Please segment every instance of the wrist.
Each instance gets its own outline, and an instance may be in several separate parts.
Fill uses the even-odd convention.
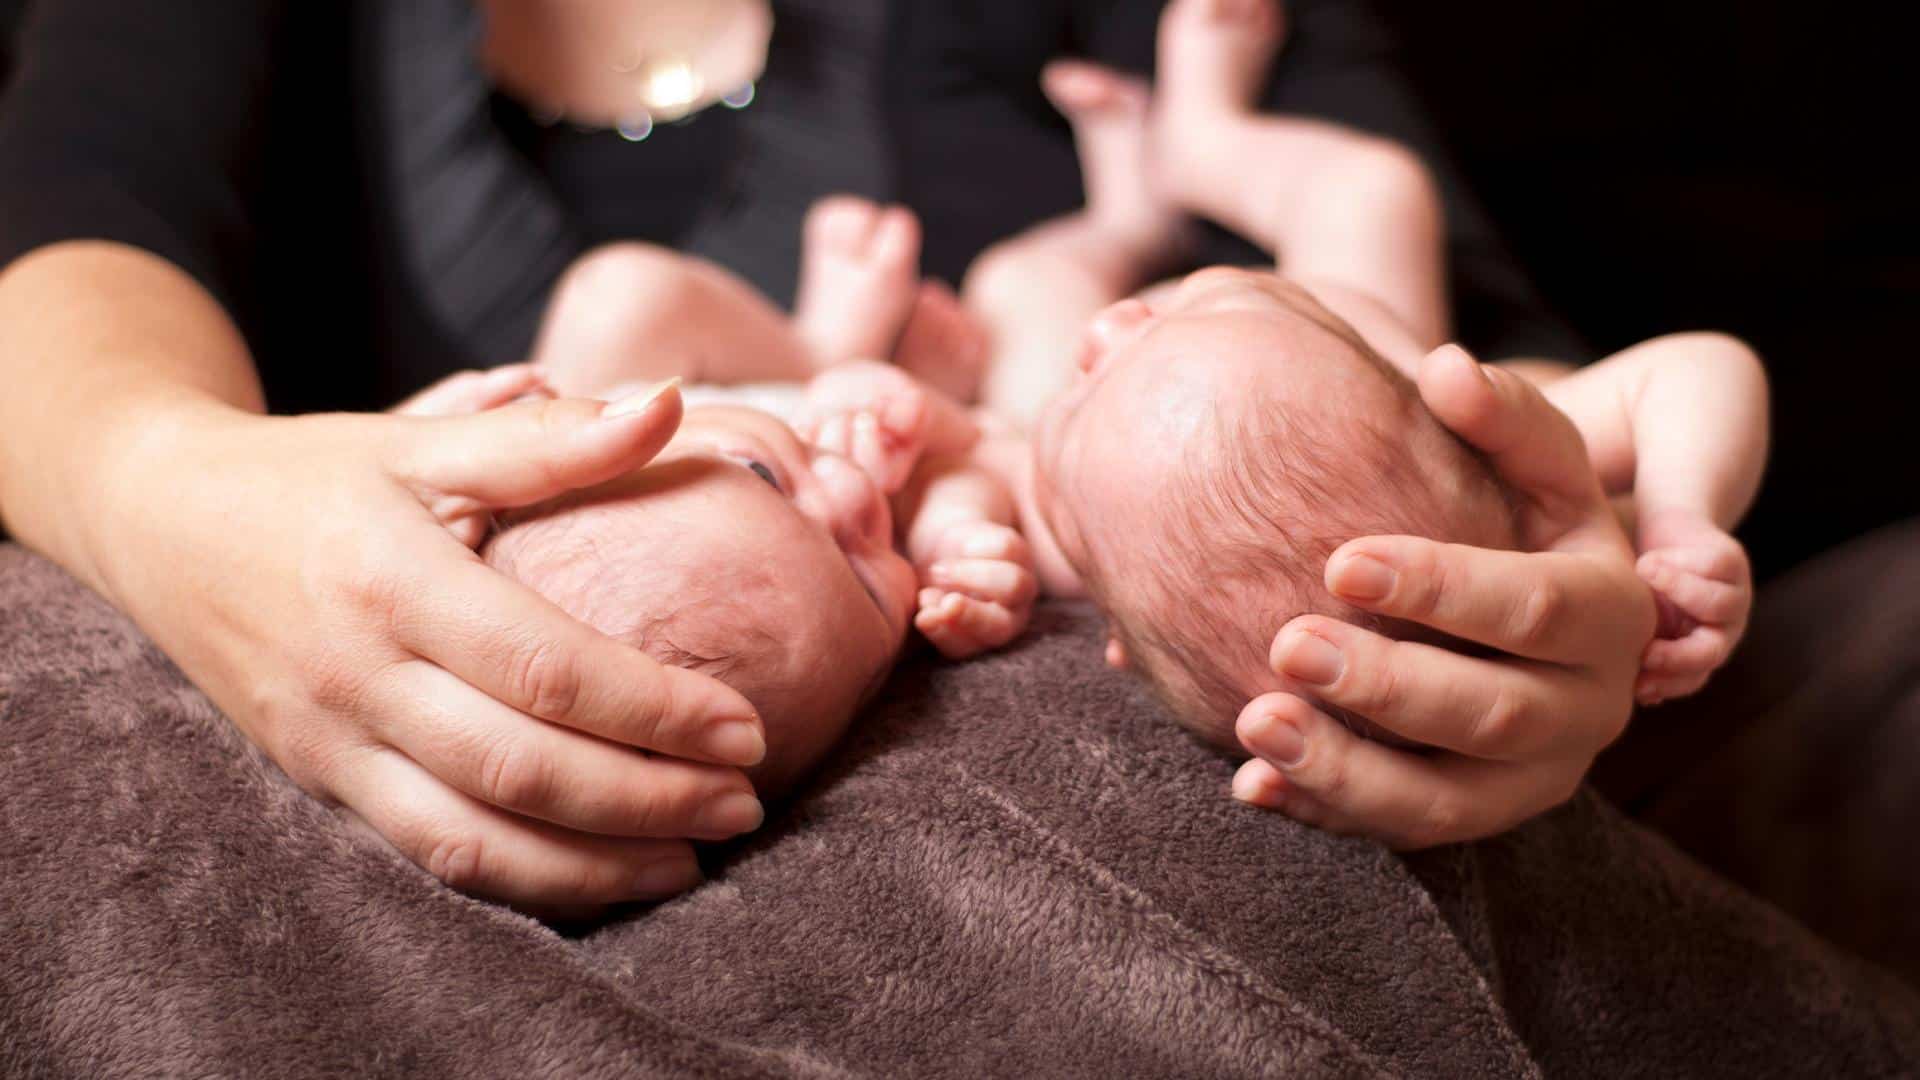
[[[29,449],[8,462],[27,466],[6,479],[8,524],[22,542],[41,552],[118,606],[113,554],[139,546],[140,521],[151,521],[141,508],[176,503],[182,495],[177,485],[194,477],[195,445],[237,424],[267,422],[264,418],[192,391],[169,387],[149,393],[119,395],[48,422],[19,440]]]

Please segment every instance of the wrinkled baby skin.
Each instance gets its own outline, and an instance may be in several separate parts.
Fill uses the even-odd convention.
[[[514,513],[484,550],[488,561],[587,623],[666,662],[707,671],[742,693],[762,715],[768,754],[750,774],[762,796],[778,795],[808,771],[842,734],[856,710],[880,687],[903,645],[915,604],[916,574],[895,548],[888,501],[865,473],[839,456],[809,448],[782,421],[751,408],[711,407],[690,409],[672,442],[654,462],[614,481]]]
[[[1076,380],[1043,411],[1034,434],[1035,500],[1061,550],[1108,616],[1117,644],[1111,655],[1142,671],[1185,723],[1212,741],[1231,748],[1233,717],[1249,697],[1280,687],[1267,665],[1267,648],[1275,629],[1310,610],[1375,626],[1374,621],[1328,595],[1320,580],[1327,555],[1356,536],[1400,533],[1492,547],[1513,546],[1513,504],[1482,461],[1446,432],[1423,407],[1412,384],[1305,290],[1272,273],[1213,268],[1193,274],[1175,288],[1110,306],[1092,320],[1081,343]]]

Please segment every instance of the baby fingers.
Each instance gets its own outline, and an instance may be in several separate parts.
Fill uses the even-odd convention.
[[[1688,558],[1691,552],[1663,550],[1642,555],[1635,567],[1641,579],[1686,614],[1699,622],[1716,626],[1731,626],[1743,624],[1750,608],[1752,592],[1743,563],[1724,577],[1695,568],[1702,560]]]
[[[977,600],[962,594],[927,588],[919,593],[920,608],[914,624],[942,654],[952,659],[963,659],[1006,644],[1023,630],[1027,619],[998,604]]]
[[[1025,567],[1012,562],[989,558],[961,558],[937,561],[927,569],[926,578],[930,585],[1012,609],[1021,609],[1031,604],[1037,594],[1037,583],[1034,574]]]
[[[1031,567],[1033,560],[1030,545],[1015,528],[986,521],[972,520],[948,528],[941,536],[935,550],[942,561],[961,559],[981,559],[1001,561]]]

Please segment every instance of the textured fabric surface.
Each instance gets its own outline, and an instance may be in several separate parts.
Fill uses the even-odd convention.
[[[1641,715],[1627,739],[1601,760],[1596,776],[1603,789],[1639,820],[1669,836],[1695,857],[1807,923],[1819,933],[1920,985],[1920,865],[1913,855],[1913,837],[1920,834],[1920,519],[1878,531],[1807,565],[1763,590],[1753,625],[1734,660],[1699,697]]]
[[[943,1076],[1337,1076],[1902,1075],[1920,1058],[1920,1001],[1892,977],[1821,944],[1791,920],[1715,878],[1590,795],[1503,840],[1406,859],[1235,805],[1223,795],[1231,766],[1175,730],[1131,683],[1097,664],[1098,626],[1083,611],[1050,608],[1022,648],[972,665],[909,664],[826,772],[752,841],[713,855],[713,881],[684,898],[570,935],[452,893],[305,796],[247,746],[159,653],[97,598],[20,548],[0,546],[0,1074],[11,1076],[259,1075],[614,1076],[639,1074]]]

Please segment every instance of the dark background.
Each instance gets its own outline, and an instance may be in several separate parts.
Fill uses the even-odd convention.
[[[1774,386],[1775,454],[1761,500],[1743,532],[1762,571],[1770,573],[1876,525],[1920,514],[1920,467],[1912,438],[1920,321],[1920,173],[1915,163],[1915,107],[1920,101],[1911,14],[1892,5],[1812,5],[1720,0],[1667,4],[1511,0],[1393,1],[1384,5],[1421,91],[1441,121],[1463,167],[1553,306],[1605,351],[1672,329],[1721,328],[1750,340],[1767,360]]]
[[[1384,0],[1380,12],[1398,38],[1412,78],[1446,132],[1458,161],[1552,304],[1603,352],[1670,330],[1714,328],[1744,336],[1767,358],[1775,389],[1775,449],[1767,486],[1743,533],[1764,576],[1883,523],[1920,514],[1920,470],[1909,437],[1920,312],[1920,173],[1915,164],[1914,18],[1890,6],[1836,8],[1720,0],[1668,5],[1570,0]],[[24,0],[0,0],[0,29],[11,29]],[[0,79],[6,68],[7,33],[0,33]]]

